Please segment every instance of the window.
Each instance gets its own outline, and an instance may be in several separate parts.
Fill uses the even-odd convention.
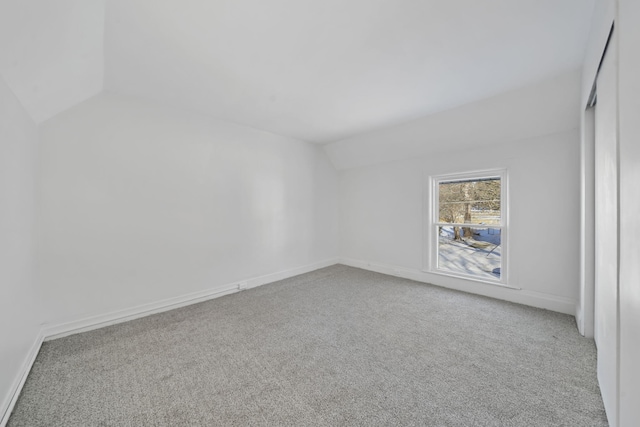
[[[443,274],[502,284],[506,284],[507,202],[506,170],[493,170],[478,172],[430,177],[431,207],[428,235],[429,261],[430,271]]]

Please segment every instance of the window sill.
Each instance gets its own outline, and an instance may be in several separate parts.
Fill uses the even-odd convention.
[[[521,290],[522,288],[517,287],[496,281],[493,281],[488,279],[484,279],[468,275],[450,272],[439,270],[422,270],[426,273],[447,277],[458,279],[461,279],[473,282],[487,284],[514,290]]]

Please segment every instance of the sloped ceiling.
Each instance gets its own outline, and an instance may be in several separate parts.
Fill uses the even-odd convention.
[[[104,1],[86,0],[1,0],[0,47],[3,52],[0,72],[38,122],[101,90],[139,96],[257,128],[313,142],[325,143],[403,122],[514,89],[578,67],[582,64],[594,0],[450,0],[106,0],[106,12]]]
[[[36,123],[40,123],[103,90],[104,30],[105,0],[0,0],[0,74]]]

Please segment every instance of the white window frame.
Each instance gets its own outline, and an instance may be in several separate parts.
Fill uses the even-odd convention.
[[[505,168],[428,176],[427,206],[428,211],[425,216],[425,241],[426,254],[425,271],[430,273],[512,288],[508,283],[509,266],[508,262],[509,232],[509,221],[508,174]],[[461,181],[488,178],[501,178],[501,223],[497,225],[490,224],[489,228],[497,228],[501,230],[501,270],[500,279],[493,279],[438,268],[438,237],[437,226],[450,226],[469,227],[469,224],[461,223],[443,223],[439,221],[439,183],[443,181]]]

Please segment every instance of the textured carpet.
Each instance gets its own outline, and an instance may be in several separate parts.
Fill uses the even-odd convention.
[[[221,298],[105,328],[44,343],[9,422],[9,426],[99,426],[332,425],[523,426],[607,426],[595,372],[595,350],[593,341],[579,336],[572,317],[338,265]]]

